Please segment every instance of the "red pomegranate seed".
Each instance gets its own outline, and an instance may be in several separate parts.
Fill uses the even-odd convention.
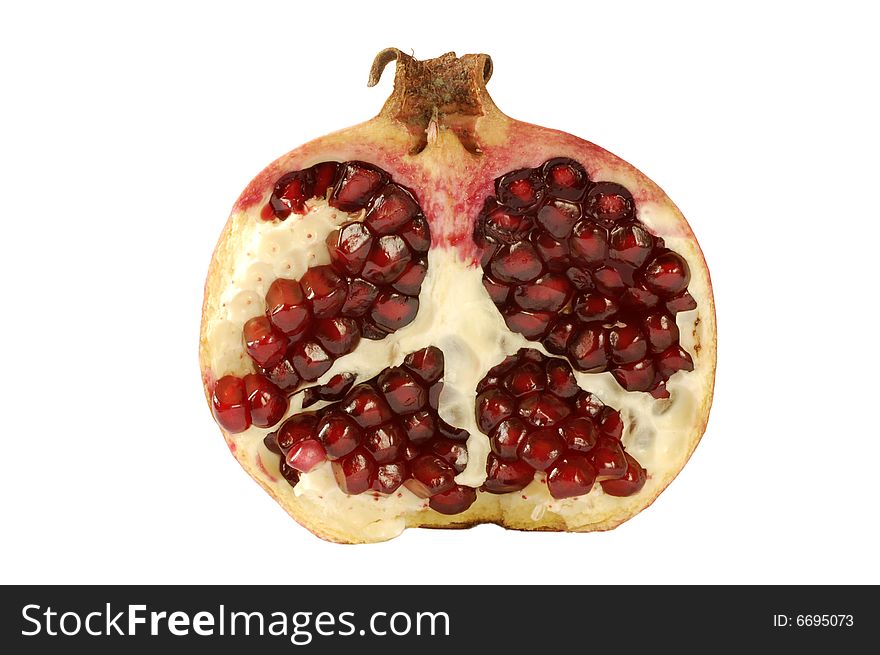
[[[668,301],[667,300],[666,306],[669,312],[673,314],[680,312],[686,312],[694,309],[698,306],[692,296],[686,291],[684,293],[674,297]]]
[[[377,467],[371,456],[361,447],[346,456],[332,463],[334,474],[338,485],[347,495],[357,495],[370,489],[375,481]]]
[[[385,291],[379,294],[374,304],[370,316],[372,320],[379,328],[392,332],[411,323],[417,315],[419,304],[418,298],[413,297],[393,292]]]
[[[304,390],[303,395],[302,407],[307,408],[320,400],[333,401],[339,400],[346,394],[353,384],[356,378],[355,373],[340,373],[332,377],[326,384],[318,386],[310,387]]]
[[[539,171],[532,169],[522,169],[504,175],[496,181],[496,193],[499,203],[515,211],[524,213],[533,208],[539,203],[543,195],[543,180]]]
[[[212,395],[212,408],[214,417],[224,430],[231,433],[241,432],[250,427],[251,421],[247,400],[247,394],[244,382],[239,378],[229,374],[218,379],[215,384]]]
[[[631,224],[618,226],[611,231],[610,240],[610,257],[636,268],[640,267],[650,255],[654,244],[652,236],[645,228],[638,224]]]
[[[644,358],[647,353],[647,343],[640,331],[634,324],[619,323],[608,331],[608,340],[612,361],[618,364],[630,363]]]
[[[656,370],[653,362],[649,359],[645,359],[633,363],[620,365],[610,371],[620,386],[629,391],[648,391],[654,386],[656,379]]]
[[[487,276],[483,276],[483,284],[493,302],[497,305],[503,305],[508,299],[510,292],[510,287],[501,283],[497,282]]]
[[[424,443],[436,436],[437,426],[434,415],[429,411],[421,411],[405,416],[401,419],[404,429],[410,442],[417,445]]]
[[[363,435],[357,423],[343,413],[333,410],[322,416],[315,429],[317,438],[321,441],[330,459],[338,459],[350,453],[359,446],[363,439]]]
[[[507,418],[513,414],[515,407],[513,399],[502,391],[496,389],[483,392],[476,398],[476,414],[477,424],[484,433],[488,434],[503,420]]]
[[[560,200],[551,200],[543,205],[538,211],[536,220],[546,231],[556,239],[560,240],[569,236],[575,223],[581,218],[581,211],[578,205]]]
[[[319,343],[309,340],[305,340],[295,343],[291,348],[291,361],[296,371],[304,381],[314,381],[329,370],[332,365],[332,357]]]
[[[286,335],[293,335],[300,334],[308,327],[310,319],[310,310],[301,286],[298,281],[281,278],[277,278],[270,286],[266,294],[267,316],[274,326]]]
[[[646,316],[642,323],[642,328],[647,339],[651,352],[658,353],[666,350],[679,340],[679,330],[674,318],[666,314],[654,314]]]
[[[619,441],[603,436],[598,439],[597,444],[588,455],[590,461],[596,471],[596,476],[597,480],[616,479],[622,477],[626,471],[626,461],[623,449]]]
[[[396,491],[403,483],[409,475],[408,464],[404,461],[399,461],[382,465],[377,468],[375,479],[371,488],[375,491],[388,495]]]
[[[279,455],[283,454],[275,439],[276,433],[272,432],[264,437],[263,441],[264,445],[268,450],[274,454]]]
[[[464,444],[447,439],[437,439],[431,443],[431,452],[439,457],[455,469],[456,473],[460,473],[465,470],[468,460],[468,451]]]
[[[285,394],[277,386],[261,375],[255,374],[248,374],[243,378],[249,406],[252,424],[258,427],[265,428],[272,427],[282,419],[288,408],[288,400]]]
[[[575,400],[575,408],[578,414],[595,420],[600,418],[605,406],[596,396],[588,392],[581,392]]]
[[[397,234],[403,238],[414,253],[419,254],[427,253],[430,247],[431,241],[429,226],[427,220],[421,216],[417,216],[404,226]]]
[[[280,362],[287,350],[288,342],[284,335],[276,331],[269,319],[264,316],[260,316],[249,319],[244,325],[243,332],[247,351],[252,360],[260,367],[271,368]]]
[[[550,322],[555,315],[545,312],[529,312],[517,309],[506,309],[503,314],[504,320],[509,329],[522,335],[528,339],[538,339],[544,336],[548,331]]]
[[[514,302],[523,310],[538,312],[557,312],[569,303],[572,293],[572,288],[567,278],[561,274],[549,273],[528,284],[518,286],[514,291]]]
[[[618,184],[609,182],[597,182],[587,193],[584,205],[585,212],[597,220],[609,226],[624,221],[632,219],[634,215],[634,202],[632,196],[627,189]]]
[[[315,339],[329,354],[337,357],[352,352],[360,341],[360,330],[356,321],[352,318],[339,317],[335,318],[323,319],[315,321],[314,332]]]
[[[480,216],[477,229],[481,229],[486,235],[502,244],[511,244],[520,241],[533,225],[531,217],[521,215],[488,199]]]
[[[313,192],[314,196],[324,198],[327,194],[328,190],[335,186],[338,179],[339,162],[323,162],[312,167],[312,173],[314,181],[313,188]]]
[[[549,472],[547,478],[548,491],[554,498],[559,499],[580,496],[589,493],[592,488],[596,478],[595,470],[588,460],[581,456],[570,454],[561,459]]]
[[[418,206],[410,193],[398,185],[391,183],[382,188],[366,215],[364,222],[373,233],[380,235],[389,234],[395,232],[414,217],[419,211]]]
[[[563,270],[570,266],[570,251],[567,241],[559,241],[543,230],[537,230],[533,235],[533,242],[540,257],[546,264],[550,270]]]
[[[318,440],[309,438],[296,443],[290,448],[286,454],[286,461],[289,466],[302,473],[306,473],[311,471],[326,460],[326,453],[324,448]]]
[[[526,425],[520,418],[512,417],[502,421],[491,434],[490,443],[491,450],[499,457],[505,459],[513,459],[517,457],[519,447],[528,430]]]
[[[286,460],[282,457],[280,462],[279,471],[281,475],[291,486],[295,486],[299,480],[299,472],[287,465]]]
[[[550,328],[548,333],[542,342],[544,346],[551,354],[562,355],[566,353],[570,341],[576,329],[576,325],[574,321],[566,317],[560,317]]]
[[[382,340],[394,330],[387,329],[377,326],[370,318],[362,319],[361,328],[361,333],[363,338],[371,340]]]
[[[509,246],[504,246],[498,250],[490,265],[491,273],[495,279],[505,283],[512,284],[528,282],[537,278],[543,271],[544,267],[538,254],[532,245],[527,242],[520,242]]]
[[[412,477],[403,484],[415,494],[423,499],[451,490],[455,485],[454,479],[455,471],[450,465],[438,456],[431,454],[426,454],[418,457],[410,463],[410,470]]]
[[[627,468],[626,473],[620,479],[602,481],[601,485],[605,493],[612,496],[623,497],[630,496],[641,490],[644,486],[647,475],[645,469],[629,454],[625,453]]]
[[[555,429],[546,428],[528,434],[523,441],[519,449],[519,456],[523,461],[536,470],[545,471],[562,456],[565,449],[565,444]]]
[[[546,374],[547,384],[546,388],[557,397],[565,399],[572,398],[577,395],[580,390],[571,368],[565,361],[552,359],[546,363]]]
[[[661,376],[668,379],[674,373],[681,370],[688,371],[692,371],[694,367],[692,357],[680,346],[673,346],[659,355],[657,358],[657,369]]]
[[[341,402],[340,409],[354,419],[357,424],[363,428],[373,427],[388,422],[392,417],[392,412],[384,398],[370,385],[365,382],[354,387]]]
[[[609,319],[617,313],[618,307],[614,300],[598,293],[586,293],[578,297],[574,307],[574,310],[578,318],[585,322],[603,321]]]
[[[521,460],[508,461],[500,459],[493,454],[489,454],[487,460],[487,478],[484,484],[484,489],[490,493],[501,494],[518,491],[526,487],[534,478],[534,469]]]
[[[585,270],[580,269],[576,267],[569,267],[565,272],[566,277],[574,288],[580,292],[593,290],[595,285],[594,285],[591,275]]]
[[[390,407],[396,413],[401,414],[415,412],[423,408],[427,401],[427,392],[411,374],[402,368],[394,367],[385,370],[378,378],[378,385]]]
[[[587,453],[596,445],[599,434],[593,421],[583,416],[577,417],[569,417],[558,430],[565,443],[570,450]]]
[[[578,369],[588,372],[598,372],[606,370],[608,364],[607,339],[605,331],[599,324],[589,324],[577,333],[570,341],[568,347],[568,353],[571,359]]]
[[[283,176],[276,183],[270,199],[270,204],[276,216],[282,219],[287,218],[291,212],[300,214],[304,213],[304,202],[314,196],[312,171],[307,170],[303,171],[296,171]]]
[[[468,509],[476,501],[476,489],[460,485],[457,485],[448,491],[432,496],[429,501],[429,505],[433,510],[446,515],[453,515],[461,513]]]
[[[661,295],[672,296],[679,294],[686,289],[690,280],[690,272],[686,261],[679,255],[671,251],[666,251],[653,259],[645,268],[644,277],[646,286],[651,290]]]
[[[609,251],[609,243],[608,230],[590,221],[581,221],[575,225],[569,242],[571,256],[578,261],[591,266],[601,263],[607,258]]]
[[[314,318],[327,318],[336,315],[345,303],[347,292],[347,283],[333,269],[331,265],[323,265],[309,268],[302,277],[300,282],[306,297],[310,301]]]
[[[649,310],[657,306],[661,299],[655,294],[646,288],[642,282],[636,286],[627,288],[619,301],[631,311],[644,311]]]
[[[528,362],[520,367],[517,367],[506,376],[503,382],[504,387],[514,396],[518,397],[534,391],[542,391],[546,385],[546,378],[544,370],[536,364],[532,362]]]
[[[404,365],[426,384],[433,384],[441,378],[445,365],[443,352],[438,348],[431,346],[414,352],[407,355],[404,360]]]
[[[385,177],[381,171],[370,165],[362,162],[352,161],[343,165],[340,178],[335,187],[330,197],[329,204],[342,211],[349,212],[354,212],[367,207],[374,195],[384,183]]]
[[[549,393],[533,392],[519,401],[518,414],[528,423],[536,427],[548,427],[553,426],[561,422],[571,413],[571,409],[560,399]]]
[[[341,315],[356,318],[363,316],[368,312],[379,293],[378,287],[362,279],[356,278],[350,282],[348,294],[346,299],[340,311]]]
[[[361,273],[363,278],[375,284],[380,285],[389,283],[396,279],[403,271],[412,258],[411,252],[402,238],[396,235],[387,235],[379,238],[374,242],[367,257]]]
[[[603,266],[593,271],[593,279],[597,289],[601,292],[607,295],[614,296],[620,295],[626,288],[625,282],[619,270],[609,266]]]
[[[280,427],[276,433],[276,441],[280,449],[285,452],[291,448],[295,443],[311,437],[318,422],[318,417],[313,413],[309,412],[295,415],[287,419]]]
[[[417,296],[420,292],[422,283],[427,273],[427,263],[423,260],[410,261],[403,271],[392,284],[392,288],[406,295]]]
[[[462,428],[457,428],[450,425],[441,419],[438,420],[438,430],[440,435],[448,439],[455,441],[465,442],[470,438],[470,433],[466,430]]]
[[[602,413],[599,425],[599,429],[603,435],[614,439],[618,440],[622,437],[624,425],[619,412],[609,407],[605,407]]]
[[[554,197],[573,201],[580,200],[589,182],[587,174],[582,165],[572,159],[564,158],[555,158],[546,162],[542,168],[544,181],[547,192]]]
[[[367,430],[364,435],[364,446],[372,455],[374,460],[379,464],[386,464],[398,459],[402,452],[406,439],[403,429],[393,421]]]
[[[294,368],[292,363],[287,355],[277,364],[271,368],[260,368],[263,375],[274,384],[283,392],[288,393],[297,388],[301,382],[301,378]]]
[[[355,221],[346,224],[329,234],[326,239],[326,243],[331,262],[334,268],[343,275],[354,276],[359,274],[362,270],[373,243],[372,235],[363,223]]]

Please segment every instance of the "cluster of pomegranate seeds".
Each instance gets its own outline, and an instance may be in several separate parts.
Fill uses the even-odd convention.
[[[693,360],[680,344],[675,314],[697,307],[687,290],[690,274],[687,262],[637,220],[635,202],[626,187],[610,182],[591,182],[583,166],[567,157],[547,160],[540,168],[513,171],[495,180],[496,196],[487,199],[477,221],[474,238],[481,251],[485,287],[510,329],[544,345],[550,353],[566,356],[578,370],[588,372],[610,371],[625,390],[650,392],[656,397],[669,397],[664,384],[677,370],[693,371]]]
[[[260,374],[249,374],[241,378],[231,375],[223,376],[214,383],[211,400],[213,413],[217,421],[227,432],[235,433],[244,431],[252,425],[264,428],[273,426],[282,419],[288,408],[288,399],[286,394],[277,386]]]
[[[345,163],[326,162],[280,177],[262,217],[285,220],[292,214],[305,214],[307,199],[327,196],[330,205],[344,212],[364,211],[363,220],[350,221],[328,235],[326,242],[331,264],[312,267],[298,280],[277,278],[266,292],[266,314],[249,320],[242,328],[247,352],[260,371],[284,392],[293,392],[302,382],[314,381],[328,371],[335,359],[354,350],[361,338],[379,340],[413,321],[419,309],[418,296],[427,271],[427,254],[431,243],[428,223],[410,191],[390,181],[386,172],[363,162],[354,161]]]
[[[487,478],[483,489],[493,493],[501,494],[522,490],[532,481],[537,470],[545,472],[548,489],[553,497],[559,499],[587,494],[598,480],[605,493],[616,496],[628,496],[640,491],[646,480],[646,471],[624,448],[620,440],[624,426],[620,414],[578,386],[571,367],[565,360],[547,357],[533,349],[523,349],[490,370],[477,386],[476,419],[480,430],[489,436],[491,451],[487,460]]]
[[[386,368],[376,377],[351,387],[351,379],[327,382],[333,389],[316,393],[338,394],[346,383],[349,387],[340,400],[314,411],[307,411],[290,417],[274,432],[266,436],[265,443],[270,450],[281,455],[281,474],[292,484],[296,484],[300,473],[309,472],[326,460],[331,460],[338,486],[347,494],[354,495],[372,491],[387,495],[396,492],[402,484],[420,498],[429,499],[429,505],[438,512],[452,514],[463,512],[475,501],[476,490],[455,483],[454,477],[466,467],[468,456],[466,445],[469,433],[448,424],[439,417],[437,411],[444,370],[443,353],[435,347],[428,347],[408,355],[401,366]]]

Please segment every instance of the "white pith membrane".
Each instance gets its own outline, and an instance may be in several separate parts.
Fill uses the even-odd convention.
[[[586,496],[558,500],[550,496],[541,471],[523,491],[500,495],[481,493],[468,513],[479,516],[516,514],[538,522],[549,512],[561,518],[568,530],[604,522],[621,512],[623,505],[642,506],[664,488],[689,457],[694,428],[700,423],[701,404],[712,383],[714,351],[700,346],[711,343],[711,327],[698,319],[701,308],[710,306],[705,294],[710,287],[696,244],[690,239],[664,233],[658,226],[677,224],[668,206],[650,202],[638,203],[638,219],[690,263],[692,279],[689,289],[698,306],[696,310],[677,314],[681,345],[694,358],[694,372],[678,372],[666,383],[671,398],[658,400],[646,393],[628,392],[619,386],[610,373],[590,374],[575,372],[579,385],[621,413],[625,426],[621,442],[649,473],[645,487],[632,497],[620,498],[605,494],[597,482]],[[449,424],[469,430],[467,469],[456,477],[457,483],[478,488],[485,479],[486,458],[490,450],[488,437],[478,430],[475,420],[475,388],[489,369],[524,346],[547,353],[541,345],[509,330],[482,285],[482,268],[461,259],[456,250],[433,247],[428,256],[429,270],[421,288],[419,313],[413,322],[380,341],[361,340],[355,351],[336,360],[331,369],[314,384],[321,384],[340,372],[355,372],[358,382],[372,378],[387,367],[400,364],[408,353],[430,345],[441,349],[445,357],[444,385],[438,411]],[[341,224],[360,217],[335,210],[323,199],[312,199],[304,216],[293,214],[284,221],[265,222],[258,217],[260,206],[233,216],[232,237],[238,245],[230,268],[217,274],[223,292],[216,312],[206,314],[206,338],[211,345],[208,365],[216,378],[226,374],[243,375],[254,370],[242,341],[242,327],[249,318],[265,313],[264,294],[276,277],[299,279],[308,267],[329,263],[324,237]],[[254,427],[226,438],[239,459],[249,460],[261,481],[281,499],[293,494],[320,523],[336,525],[341,532],[362,535],[365,542],[395,537],[409,525],[419,525],[425,512],[436,513],[404,486],[390,496],[369,492],[348,497],[337,485],[329,461],[301,477],[294,488],[278,474],[279,456],[266,449],[262,438],[278,426],[266,430]],[[295,394],[286,417],[301,411],[302,393]],[[328,403],[319,402],[307,409],[314,410]]]

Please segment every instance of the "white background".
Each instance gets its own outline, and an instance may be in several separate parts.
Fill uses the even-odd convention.
[[[0,22],[2,365],[0,581],[7,583],[303,582],[878,583],[878,339],[878,129],[876,20],[861,3],[736,3],[726,10],[704,3],[556,2],[523,3],[438,2],[175,3],[5,3]],[[388,544],[354,547],[324,543],[290,520],[239,467],[223,443],[204,403],[196,360],[202,284],[216,238],[239,191],[270,160],[308,140],[373,116],[390,90],[390,74],[373,90],[364,84],[374,52],[392,44],[427,59],[446,51],[491,53],[496,66],[489,89],[500,108],[518,118],[563,129],[607,147],[653,177],[681,207],[702,243],[715,284],[720,340],[716,399],[707,433],[688,467],[651,508],[615,531],[603,534],[523,534],[485,525],[469,531],[410,531]]]

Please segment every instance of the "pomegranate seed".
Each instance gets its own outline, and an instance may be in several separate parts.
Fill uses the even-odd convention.
[[[598,439],[596,446],[590,452],[588,456],[590,462],[596,470],[596,478],[599,480],[616,479],[622,477],[626,471],[626,462],[623,449],[619,441],[603,436]]]
[[[571,237],[569,241],[571,256],[579,261],[588,265],[595,265],[601,263],[607,258],[609,251],[609,243],[608,230],[590,221],[581,221],[574,226]]]
[[[299,480],[299,472],[287,465],[286,460],[282,457],[280,461],[279,471],[282,476],[291,486],[295,486]]]
[[[580,296],[577,300],[574,307],[575,313],[579,319],[585,322],[603,321],[612,317],[617,313],[618,307],[614,300],[598,293],[587,293]]]
[[[409,263],[400,275],[391,286],[396,290],[406,295],[413,296],[418,296],[423,281],[427,273],[427,265],[425,261],[421,260],[416,260]]]
[[[533,236],[533,241],[539,255],[550,270],[565,270],[570,264],[569,256],[570,252],[567,242],[562,241],[558,241],[549,234],[541,230],[537,230]]]
[[[359,448],[344,457],[332,463],[334,474],[338,485],[347,495],[357,495],[370,489],[375,481],[377,469],[376,464],[370,455],[363,448]]]
[[[363,278],[378,285],[390,283],[402,273],[411,259],[411,252],[402,238],[396,235],[387,235],[379,238],[373,244],[366,259],[362,272]]]
[[[394,367],[385,370],[378,378],[378,385],[393,412],[401,414],[415,412],[423,408],[427,400],[427,394],[425,389],[419,385],[412,375],[402,368]]]
[[[563,401],[552,394],[535,392],[528,395],[519,402],[518,414],[530,424],[536,427],[549,427],[557,424],[564,420],[572,411]]]
[[[450,465],[438,456],[431,454],[426,454],[418,457],[409,464],[412,478],[403,484],[416,495],[422,498],[427,498],[451,490],[455,485],[454,479],[455,471]]]
[[[581,218],[581,212],[578,205],[559,200],[551,200],[542,206],[538,212],[536,220],[547,232],[555,238],[560,240],[569,236],[575,223]]]
[[[538,339],[544,336],[548,332],[550,322],[554,316],[553,314],[544,312],[531,312],[515,309],[507,309],[503,314],[504,320],[509,329],[522,335],[528,339]]]
[[[363,438],[360,428],[352,419],[340,412],[333,410],[323,415],[319,422],[317,422],[316,435],[323,445],[330,459],[338,459],[347,455],[360,445]]]
[[[378,327],[392,332],[411,323],[414,319],[418,311],[419,303],[418,299],[398,293],[385,291],[379,294],[373,306],[370,316]]]
[[[421,411],[405,416],[401,420],[403,426],[409,440],[412,444],[422,444],[435,437],[437,427],[434,415],[429,411]]]
[[[441,349],[431,346],[414,352],[407,355],[404,360],[404,365],[426,384],[433,384],[441,378],[444,368],[444,356]]]
[[[547,389],[557,397],[565,399],[572,398],[577,395],[580,390],[570,366],[565,361],[550,359],[546,365],[546,369]]]
[[[673,314],[692,310],[696,308],[697,304],[691,295],[686,290],[685,292],[667,301],[666,306],[669,312]]]
[[[653,362],[649,358],[632,363],[622,365],[610,371],[620,386],[629,391],[648,391],[654,386],[656,377],[656,370]]]
[[[552,354],[561,355],[565,354],[569,343],[576,328],[575,322],[568,318],[562,317],[550,327],[549,332],[542,342],[545,348]]]
[[[308,326],[310,319],[310,311],[302,288],[298,281],[278,278],[270,286],[266,294],[267,315],[272,324],[279,330],[288,336],[302,333]]]
[[[328,189],[334,187],[338,179],[339,162],[323,162],[312,167],[311,169],[314,181],[313,188],[313,195],[319,197],[324,198],[327,194]]]
[[[324,265],[309,268],[301,278],[300,283],[307,299],[311,302],[312,312],[315,318],[328,318],[336,315],[345,303],[347,292],[347,284],[333,269],[331,265]]]
[[[626,472],[621,478],[612,480],[606,480],[601,482],[601,486],[606,494],[619,497],[631,496],[641,490],[644,486],[647,475],[645,469],[629,454],[625,453],[627,468]]]
[[[589,182],[587,174],[582,165],[572,159],[564,158],[555,158],[546,162],[542,168],[545,185],[548,193],[554,197],[573,201],[580,200],[584,193]]]
[[[518,367],[508,374],[504,380],[503,385],[513,396],[518,397],[534,391],[541,391],[545,388],[546,378],[544,371],[536,363],[530,362]]]
[[[562,455],[565,449],[565,444],[555,429],[548,428],[533,432],[527,435],[520,446],[518,454],[523,461],[536,470],[545,471]]]
[[[340,409],[354,419],[357,424],[363,428],[373,427],[388,422],[392,417],[392,411],[382,396],[370,385],[365,382],[354,387],[346,396],[341,403]]]
[[[429,250],[431,242],[429,227],[427,220],[423,216],[418,216],[413,219],[400,230],[399,234],[412,250],[415,254],[424,254]]]
[[[466,442],[470,438],[470,433],[465,429],[453,427],[441,419],[438,420],[438,431],[441,436],[456,441]]]
[[[299,374],[295,370],[289,357],[285,356],[278,364],[271,368],[261,368],[261,371],[265,377],[278,387],[282,392],[289,393],[298,387],[301,381]]]
[[[286,463],[292,468],[303,473],[309,472],[326,460],[326,454],[324,448],[318,440],[314,439],[306,439],[296,443],[290,448],[286,454]]]
[[[558,464],[549,471],[547,478],[548,491],[555,499],[560,499],[584,495],[590,492],[596,479],[595,469],[586,458],[575,455],[568,455],[560,460]]]
[[[527,432],[528,428],[520,418],[512,417],[501,421],[492,433],[490,444],[491,450],[499,457],[505,459],[514,459],[517,455],[519,447]]]
[[[483,276],[483,284],[493,302],[497,305],[503,305],[507,300],[510,293],[510,287],[501,283],[497,282],[487,276]]]
[[[367,313],[378,295],[379,291],[376,286],[364,280],[358,278],[352,280],[350,284],[347,297],[340,311],[343,316],[358,318]]]
[[[528,284],[519,286],[514,290],[514,301],[520,308],[528,311],[549,312],[557,312],[569,303],[572,292],[572,288],[567,278],[558,274],[550,273]]]
[[[352,352],[360,340],[360,330],[355,320],[351,318],[340,317],[336,318],[322,319],[315,322],[314,336],[327,353],[337,357]]]
[[[369,319],[363,319],[361,326],[361,333],[363,338],[371,340],[383,340],[392,330],[385,329],[378,326]]]
[[[372,232],[378,235],[389,234],[395,232],[414,217],[419,211],[418,206],[411,193],[399,186],[392,183],[382,188],[366,215],[364,222]]]
[[[522,240],[523,236],[530,230],[533,224],[532,218],[512,212],[507,208],[496,203],[488,198],[478,220],[477,229],[482,231],[487,236],[503,244],[512,244]]]
[[[280,427],[276,433],[276,441],[280,449],[285,452],[289,450],[295,443],[311,437],[318,422],[318,417],[313,413],[309,412],[295,415],[287,419]]]
[[[612,230],[610,238],[610,257],[636,268],[640,267],[647,259],[651,253],[653,246],[653,238],[644,227],[638,224],[618,226]]]
[[[599,428],[603,435],[619,440],[622,436],[624,426],[621,418],[619,412],[608,407],[605,407],[602,413],[602,417],[600,423]]]
[[[513,414],[515,407],[513,399],[502,391],[498,390],[490,390],[482,393],[476,398],[476,417],[478,425],[483,432],[487,434],[491,432],[500,422]]]
[[[408,466],[405,461],[399,461],[386,464],[378,467],[374,482],[371,488],[375,491],[388,495],[396,491],[403,483],[409,475],[409,471]]]
[[[671,251],[666,251],[653,259],[645,268],[644,277],[646,286],[651,290],[662,295],[673,296],[680,293],[686,289],[690,280],[690,272],[686,261],[679,255]]]
[[[356,375],[352,373],[340,373],[332,377],[326,384],[305,389],[303,393],[302,407],[307,408],[320,400],[331,401],[340,400],[348,391],[351,387],[356,379]]]
[[[559,429],[560,434],[569,449],[578,452],[588,452],[596,445],[598,437],[598,432],[594,422],[585,417],[570,417]]]
[[[647,353],[647,342],[635,325],[619,323],[608,331],[608,339],[612,361],[618,364],[628,363],[642,359]]]
[[[212,408],[214,417],[224,430],[231,433],[241,432],[250,427],[251,421],[247,400],[247,393],[244,383],[240,378],[227,374],[216,381],[212,394]]]
[[[592,278],[587,271],[574,267],[569,267],[565,272],[566,277],[570,282],[573,287],[579,291],[588,291],[594,288]]]
[[[521,242],[500,248],[491,263],[490,269],[494,278],[502,282],[510,284],[528,282],[538,277],[543,271],[543,264],[534,247],[529,242]]]
[[[581,392],[575,400],[575,408],[578,414],[595,420],[599,418],[606,406],[595,396],[588,392]]]
[[[584,205],[585,212],[596,220],[610,226],[620,222],[632,219],[634,214],[634,202],[632,196],[627,189],[618,184],[610,182],[598,182],[587,193]]]
[[[264,316],[260,316],[249,319],[244,325],[243,332],[247,351],[252,360],[260,367],[271,368],[280,362],[287,350],[288,343],[284,335],[275,330],[269,319]]]
[[[304,381],[314,381],[329,370],[332,365],[332,357],[319,343],[309,340],[303,340],[293,345],[291,349],[291,361],[296,371]]]
[[[448,491],[432,496],[429,501],[429,505],[433,510],[446,515],[453,515],[461,513],[468,509],[476,501],[476,490],[470,487],[457,485]]]
[[[439,457],[455,469],[458,474],[465,470],[468,460],[468,453],[465,445],[448,439],[436,439],[431,446],[431,452]]]
[[[692,371],[694,367],[692,357],[680,346],[673,346],[659,355],[657,358],[657,369],[661,376],[668,379],[674,373],[681,370],[688,371]]]
[[[607,339],[605,331],[602,327],[596,324],[589,324],[574,335],[568,346],[568,354],[579,370],[590,372],[600,372],[606,370],[608,364]]]
[[[304,171],[296,171],[283,176],[276,183],[269,201],[276,217],[283,219],[287,218],[291,213],[303,214],[305,201],[314,196],[312,171],[306,170]]]
[[[607,295],[614,296],[618,296],[625,290],[626,286],[625,282],[619,270],[609,266],[602,266],[593,272],[593,280],[598,290]]]
[[[415,445],[409,443],[404,447],[403,454],[403,459],[407,462],[414,460],[420,453],[420,449]]]
[[[484,484],[484,489],[490,493],[501,494],[518,491],[526,487],[534,478],[534,469],[521,460],[508,461],[500,459],[493,454],[489,454],[487,460],[487,478]]]
[[[666,350],[679,340],[679,330],[674,318],[666,314],[653,314],[646,317],[642,323],[642,327],[646,336],[651,352],[658,353]]]
[[[543,180],[539,171],[532,169],[522,169],[507,174],[496,181],[496,193],[499,203],[519,213],[525,213],[537,206],[543,195]]]
[[[282,419],[288,408],[288,400],[283,391],[263,376],[256,374],[247,374],[243,380],[245,387],[252,424],[258,427],[265,428],[272,427]]]
[[[659,297],[645,287],[642,282],[637,286],[627,288],[621,298],[621,304],[629,308],[631,310],[642,311],[649,310],[657,306],[660,301]]]
[[[400,456],[406,440],[405,432],[394,421],[366,430],[364,437],[364,446],[372,455],[374,460],[379,464],[384,464],[392,462]]]
[[[362,162],[352,161],[343,165],[340,178],[335,187],[330,197],[329,204],[342,211],[349,212],[354,212],[367,207],[374,195],[384,183],[385,177],[381,171],[370,165]]]
[[[373,237],[362,222],[349,222],[327,236],[326,243],[332,266],[343,275],[354,276],[359,274],[363,268],[373,243]]]
[[[274,432],[267,434],[264,438],[263,443],[268,450],[274,454],[278,455],[282,454],[282,452],[276,441],[275,434]]]

